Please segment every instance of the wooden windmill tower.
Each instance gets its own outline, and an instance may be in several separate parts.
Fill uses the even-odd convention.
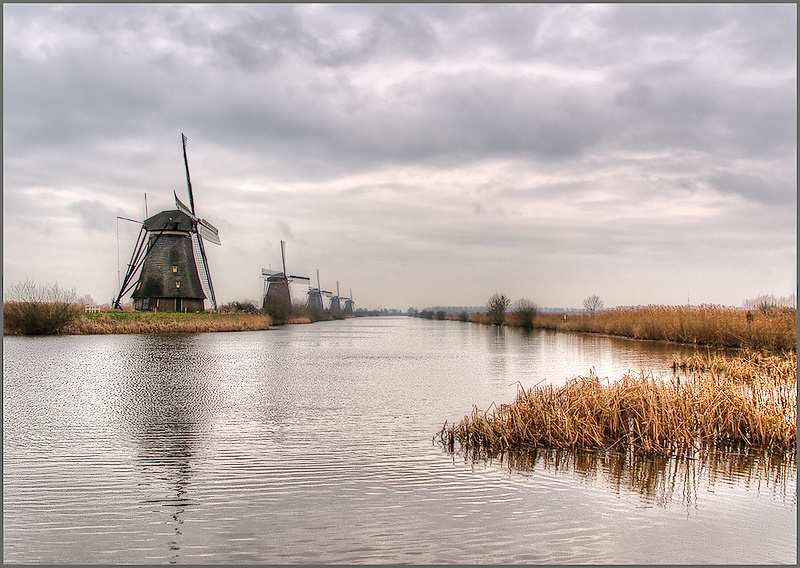
[[[326,291],[321,289],[319,274],[319,270],[317,268],[317,278],[318,286],[315,288],[309,287],[307,298],[308,305],[317,308],[321,310],[324,309],[322,297],[324,295],[329,297],[333,294],[329,291]]]
[[[148,218],[142,224],[126,274],[114,304],[114,308],[121,309],[120,301],[125,294],[134,288],[132,296],[135,310],[150,310],[170,312],[203,312],[205,298],[210,298],[213,309],[217,307],[203,239],[220,246],[218,231],[212,224],[196,216],[186,150],[187,138],[182,134],[183,150],[190,207],[186,207],[173,191],[177,209],[164,211]]]
[[[345,300],[344,310],[345,316],[354,316],[355,314],[354,306],[354,302],[352,298],[352,291],[350,288],[350,297],[346,298],[342,298]]]
[[[302,276],[292,275],[288,275],[286,270],[285,253],[285,241],[280,240],[283,271],[279,272],[262,268],[262,276],[265,277],[262,307],[265,311],[280,321],[287,320],[291,312],[292,305],[289,286],[290,282],[299,281],[310,282],[310,278]]]
[[[337,294],[330,297],[330,303],[329,308],[332,313],[336,311],[341,311],[340,301],[339,288],[339,283],[337,280]]]

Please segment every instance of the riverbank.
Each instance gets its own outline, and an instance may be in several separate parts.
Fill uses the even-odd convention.
[[[439,443],[454,452],[456,444],[468,451],[498,451],[543,448],[631,451],[666,456],[708,447],[725,448],[752,448],[780,452],[796,451],[797,434],[796,353],[790,352],[770,355],[749,351],[733,357],[717,355],[699,355],[675,361],[671,380],[658,380],[642,371],[639,375],[628,374],[616,381],[607,381],[592,374],[574,379],[559,387],[548,385],[521,390],[512,404],[491,405],[491,410],[481,411],[475,408],[457,424],[445,424],[437,437]]]
[[[243,331],[254,331],[271,329],[272,321],[268,315],[262,314],[234,313],[225,314],[213,313],[171,313],[149,312],[116,312],[83,313],[78,315],[65,326],[63,333],[78,335],[105,334],[185,333]]]
[[[602,310],[592,314],[572,314],[537,312],[533,319],[533,328],[595,333],[646,340],[666,341],[722,348],[739,348],[776,351],[796,351],[797,337],[796,308],[778,308],[750,311],[719,306],[648,306]],[[474,313],[468,317],[474,323],[491,324],[487,313]],[[506,314],[506,324],[511,327],[519,327],[517,314],[513,311]]]

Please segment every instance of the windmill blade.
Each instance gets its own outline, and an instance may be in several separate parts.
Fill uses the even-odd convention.
[[[262,275],[265,276],[273,276],[282,275],[283,273],[279,271],[274,271],[270,269],[268,269],[262,268]]]
[[[310,278],[306,277],[293,275],[289,275],[288,278],[292,280],[299,280],[305,282],[309,282],[310,284]]]
[[[201,286],[207,287],[208,296],[215,311],[217,309],[217,305],[206,254],[203,244],[203,239],[199,233],[195,233],[192,240],[196,239],[197,247],[200,253],[200,257],[202,266],[202,274],[198,269],[198,275],[201,282]]]
[[[198,218],[180,201],[175,192],[174,191],[175,201],[177,209],[194,220],[196,224],[196,229],[204,239],[213,244],[221,245],[218,233],[218,229],[209,222],[203,219]]]
[[[212,225],[206,221],[201,218],[196,226],[197,230],[202,236],[207,241],[217,245],[221,245],[221,243],[218,234],[218,230]]]
[[[185,206],[179,199],[175,191],[174,190],[175,201],[177,209],[191,218],[196,220],[195,216],[190,209]]]
[[[187,137],[182,133],[183,152],[185,164],[187,183],[190,203],[191,209],[191,216],[194,217],[194,203],[193,199],[191,182],[190,177],[186,149]]]
[[[218,234],[218,229],[209,222],[204,219],[198,219],[198,222],[202,225],[207,229],[211,231],[215,234]]]

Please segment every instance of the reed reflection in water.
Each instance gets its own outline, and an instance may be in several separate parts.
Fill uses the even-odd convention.
[[[773,453],[760,451],[721,451],[702,449],[692,455],[686,454],[671,457],[636,455],[632,453],[575,451],[564,449],[548,449],[536,448],[523,450],[489,451],[482,449],[452,452],[453,456],[463,458],[465,463],[505,466],[509,471],[525,475],[541,470],[549,472],[571,475],[585,483],[598,484],[615,491],[639,494],[647,504],[665,507],[672,502],[688,507],[697,507],[698,495],[711,490],[718,484],[730,485],[740,483],[759,491],[764,491],[787,503],[796,503],[796,454]]]

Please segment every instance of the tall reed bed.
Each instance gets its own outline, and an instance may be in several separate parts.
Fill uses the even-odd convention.
[[[565,319],[563,314],[537,313],[535,327],[560,330],[601,333],[650,340],[662,340],[719,347],[741,347],[759,350],[796,350],[797,336],[796,308],[775,308],[764,311],[759,310],[753,311],[709,305],[693,307],[685,306],[663,306],[657,305],[631,308],[618,308],[599,311],[594,314],[568,315]]]
[[[440,443],[453,450],[457,442],[462,448],[512,449],[530,447],[631,451],[659,455],[669,455],[696,450],[703,446],[760,448],[775,451],[793,451],[796,442],[797,399],[796,392],[796,355],[791,354],[786,363],[771,359],[763,360],[754,355],[743,363],[731,362],[727,367],[710,360],[704,365],[708,370],[662,380],[644,372],[637,375],[627,374],[617,381],[602,380],[595,375],[574,378],[562,386],[546,385],[519,391],[513,404],[494,405],[484,412],[475,408],[457,424],[445,424],[437,436]]]
[[[128,334],[167,333],[222,332],[233,331],[253,331],[270,329],[271,319],[268,315],[240,313],[221,314],[207,313],[195,314],[140,312],[105,312],[93,314],[82,314],[70,323],[64,333],[77,334]]]

